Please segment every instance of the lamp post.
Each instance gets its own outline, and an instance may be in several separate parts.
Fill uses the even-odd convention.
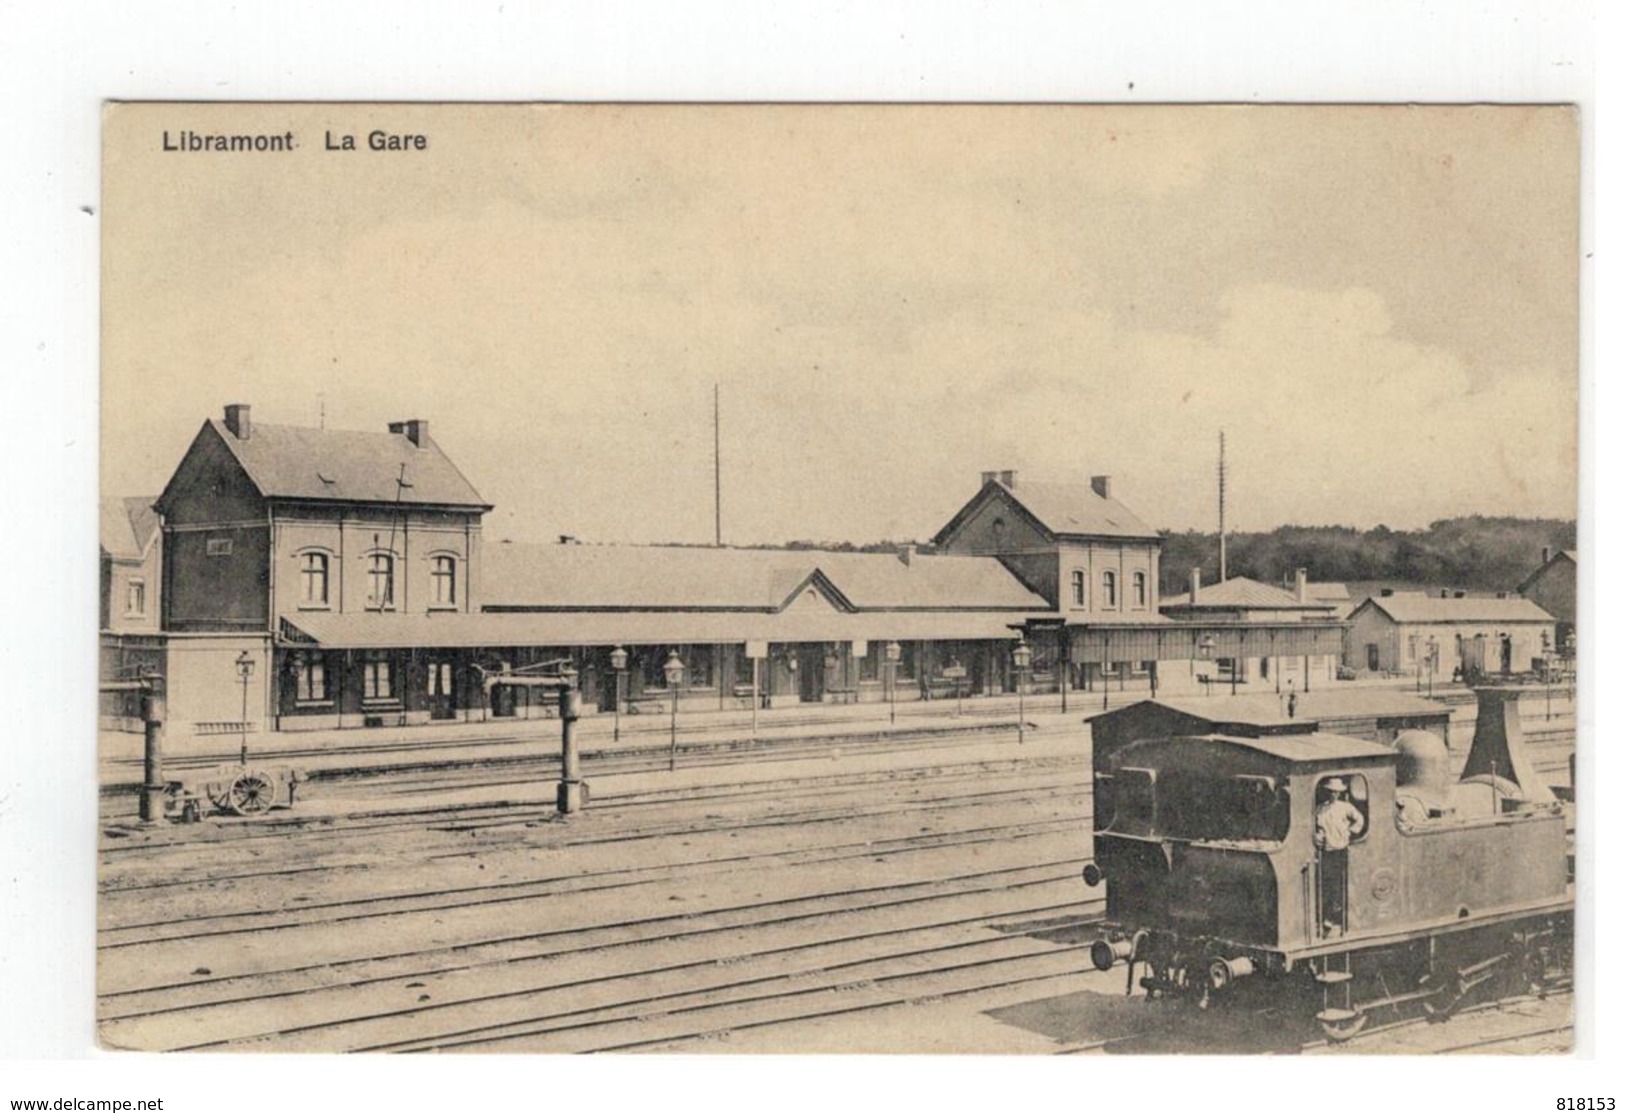
[[[1542,668],[1545,675],[1546,719],[1550,720],[1552,716],[1552,690],[1551,637],[1549,633],[1543,630],[1541,634]]]
[[[613,739],[617,743],[620,739],[620,724],[621,706],[624,699],[624,681],[628,660],[628,652],[621,646],[616,646],[610,655],[610,662],[615,675],[615,702]]]
[[[676,649],[672,649],[668,659],[663,666],[663,671],[669,696],[671,700],[671,727],[669,761],[669,770],[675,772],[677,736],[677,709],[678,691],[685,669]]]
[[[1428,679],[1427,694],[1428,698],[1432,699],[1434,678],[1437,670],[1439,646],[1436,637],[1430,637],[1427,642],[1428,652]]]
[[[1211,634],[1205,634],[1202,638],[1198,647],[1203,660],[1210,660],[1215,646],[1215,641]],[[1211,679],[1210,678],[1206,686],[1207,694],[1211,696]]]
[[[1012,657],[1016,672],[1016,682],[1018,697],[1018,744],[1024,743],[1025,724],[1024,711],[1025,673],[1031,663],[1032,651],[1025,639],[1021,637],[1012,651]]]
[[[248,760],[248,745],[247,741],[248,725],[247,717],[249,684],[255,669],[255,661],[245,649],[235,661],[236,668],[242,687],[241,735],[240,762],[246,767]]]
[[[884,652],[888,678],[888,696],[890,708],[890,723],[895,727],[896,715],[896,688],[897,670],[901,655],[901,645],[893,639],[885,647]]]

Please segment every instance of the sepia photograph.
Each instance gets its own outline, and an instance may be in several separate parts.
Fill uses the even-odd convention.
[[[1046,1055],[1550,1055],[1574,1048],[1579,610],[1580,120],[1572,105],[446,104],[110,102],[103,118],[95,1040],[106,1051]]]

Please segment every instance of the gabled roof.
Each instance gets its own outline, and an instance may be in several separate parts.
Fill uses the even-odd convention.
[[[1181,608],[1196,609],[1269,609],[1328,610],[1332,604],[1312,598],[1300,602],[1290,592],[1244,577],[1236,576],[1216,585],[1201,587],[1196,604],[1191,603],[1189,593],[1162,598],[1161,609]]]
[[[1053,537],[1073,536],[1160,540],[1160,535],[1115,498],[1104,498],[1087,485],[1057,484],[1022,480],[1012,488],[994,480],[984,484],[981,489],[933,539],[939,543],[955,531],[968,516],[989,498],[1005,498],[1015,503],[1045,531]]]
[[[267,498],[464,507],[489,510],[489,505],[431,439],[419,448],[404,434],[330,430],[254,423],[249,439],[239,439],[217,418],[204,425],[223,441],[261,495]]]
[[[159,517],[153,506],[154,498],[145,497],[105,498],[100,502],[100,547],[108,556],[120,559],[139,560],[144,557],[158,531]]]
[[[659,546],[489,543],[483,546],[480,595],[486,609],[611,610],[718,610],[776,612],[791,603],[808,587],[820,589],[836,608],[864,611],[904,610],[1025,612],[1050,609],[1046,601],[1026,588],[994,557],[915,554],[906,564],[897,554]]]
[[[1354,615],[1358,615],[1369,607],[1380,611],[1396,623],[1510,623],[1531,622],[1552,623],[1556,619],[1531,600],[1517,597],[1499,598],[1474,597],[1454,598],[1440,598],[1419,594],[1396,594],[1388,597],[1372,597],[1355,610]]]
[[[1518,587],[1518,591],[1523,592],[1536,582],[1551,569],[1561,563],[1566,562],[1578,568],[1578,553],[1574,550],[1558,550],[1549,560],[1544,563],[1521,582]]]
[[[1313,722],[1328,719],[1450,716],[1449,708],[1443,704],[1393,689],[1349,687],[1317,689],[1297,692],[1295,720],[1285,716],[1285,695],[1249,693],[1230,697],[1161,697],[1128,706],[1156,703],[1210,722],[1230,724],[1279,725],[1284,722]]]

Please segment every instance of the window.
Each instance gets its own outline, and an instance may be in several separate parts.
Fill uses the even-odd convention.
[[[127,584],[126,614],[130,616],[144,616],[146,612],[145,597],[145,585],[143,580],[137,579],[131,579]]]
[[[294,655],[294,667],[296,686],[296,701],[301,702],[314,702],[325,701],[328,697],[325,673],[325,660],[321,654],[300,652]]]
[[[1086,605],[1086,577],[1084,571],[1076,570],[1071,573],[1072,602],[1076,606],[1081,607]]]
[[[1317,831],[1333,828],[1328,834],[1327,846],[1331,849],[1339,849],[1364,840],[1370,830],[1368,787],[1364,776],[1356,774],[1343,774],[1321,778],[1317,783],[1315,798],[1315,814]],[[1358,816],[1350,816],[1348,812],[1350,806]]]
[[[1112,571],[1105,571],[1102,575],[1102,590],[1103,596],[1102,605],[1109,610],[1117,607],[1117,580],[1116,573]]]
[[[391,660],[388,654],[382,651],[369,651],[363,661],[363,700],[391,700],[394,696]]]
[[[1138,608],[1146,607],[1147,583],[1146,573],[1137,571],[1132,577],[1133,605]]]
[[[328,602],[328,582],[329,558],[325,553],[311,552],[302,555],[300,572],[301,592],[301,604],[313,606],[326,606]]]
[[[374,553],[369,556],[367,606],[377,608],[390,608],[394,606],[393,584],[394,580],[394,556],[389,553]]]
[[[443,555],[433,557],[431,568],[431,606],[450,607],[456,604],[456,557]]]

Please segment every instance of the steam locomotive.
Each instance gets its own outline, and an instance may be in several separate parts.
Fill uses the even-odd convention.
[[[1446,743],[1430,731],[1404,730],[1389,745],[1320,731],[1315,722],[1290,719],[1227,724],[1201,735],[1164,734],[1098,746],[1094,758],[1095,808],[1094,860],[1083,869],[1088,886],[1106,885],[1106,923],[1090,954],[1097,969],[1127,966],[1128,992],[1191,999],[1202,1006],[1259,997],[1302,1001],[1330,1040],[1346,1040],[1361,1031],[1375,1010],[1412,1003],[1442,1018],[1473,996],[1494,990],[1542,992],[1568,976],[1572,953],[1573,881],[1566,820],[1561,803],[1535,773],[1522,744],[1514,691],[1481,689],[1478,727],[1461,775],[1453,775]]]

